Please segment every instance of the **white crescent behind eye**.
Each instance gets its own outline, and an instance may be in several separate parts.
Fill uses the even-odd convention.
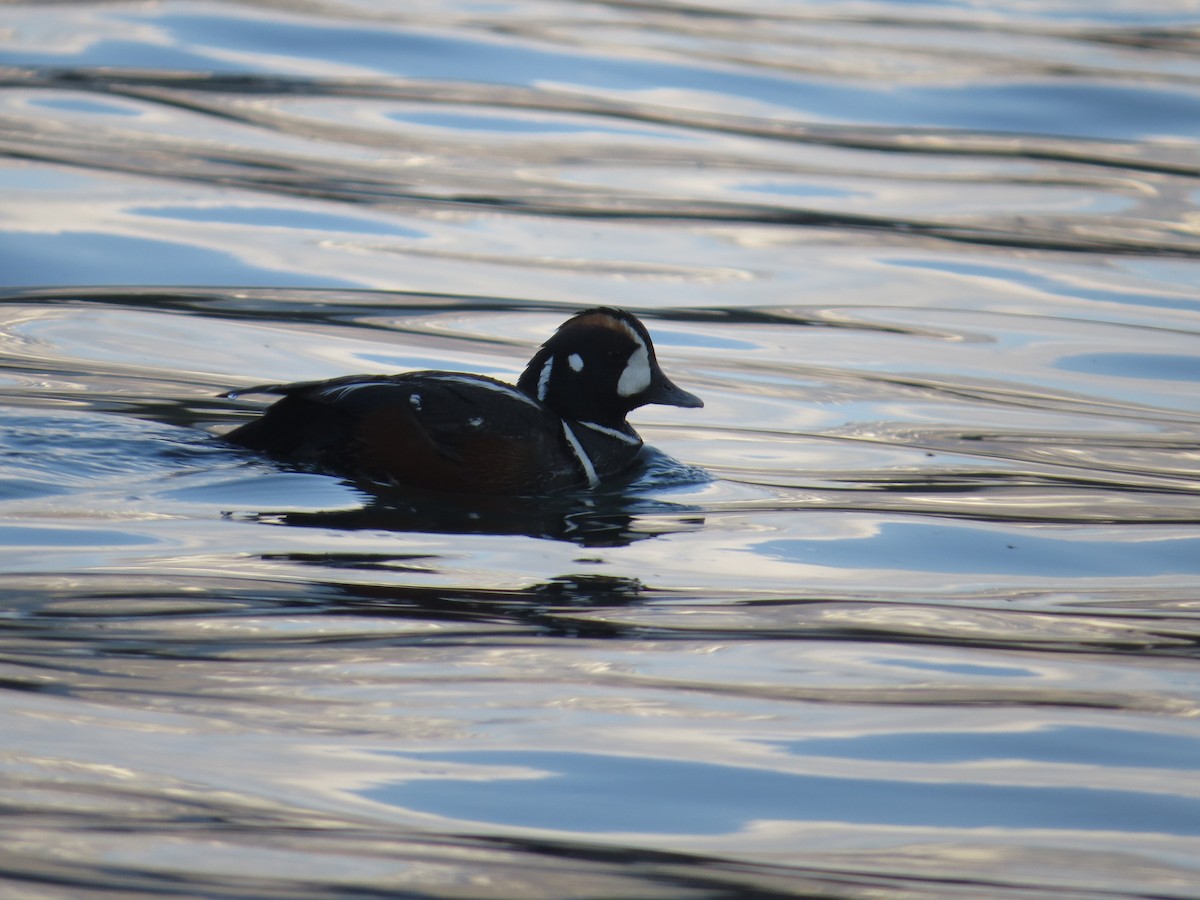
[[[617,384],[617,393],[623,397],[630,397],[645,391],[650,385],[652,378],[652,373],[648,349],[640,337],[635,334],[637,348],[630,356]]]

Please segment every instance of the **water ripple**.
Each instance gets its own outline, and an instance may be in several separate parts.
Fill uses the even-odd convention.
[[[1200,408],[1198,404],[1200,41],[1194,2],[781,2],[409,3],[166,0],[155,4],[7,4],[0,38],[0,656],[4,801],[21,819],[0,853],[3,881],[33,892],[184,893],[218,897],[503,896],[1192,897],[1200,884],[1196,647],[1200,644]],[[239,385],[435,367],[512,378],[567,313],[592,304],[624,305],[645,318],[670,377],[705,398],[704,410],[638,409],[632,420],[654,449],[636,472],[599,493],[508,503],[423,497],[287,467],[225,444],[219,435],[260,408],[220,396]]]

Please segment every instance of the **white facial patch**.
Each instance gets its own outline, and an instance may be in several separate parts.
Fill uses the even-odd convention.
[[[419,412],[421,409],[421,395],[414,393],[410,394],[409,401],[412,406]]]
[[[543,366],[539,375],[537,390],[537,396],[539,401],[545,401],[548,392],[548,388],[554,360],[551,356]]]
[[[584,367],[584,363],[582,357],[576,353],[572,353],[567,360],[568,364],[573,371],[578,373],[582,371]]]
[[[617,393],[623,397],[630,397],[641,393],[650,386],[652,378],[651,366],[648,348],[639,336],[631,331],[636,343],[637,348],[630,356],[617,384]]]

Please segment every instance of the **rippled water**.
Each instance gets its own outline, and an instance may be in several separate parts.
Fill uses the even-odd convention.
[[[1200,16],[1193,2],[556,2],[9,3],[0,14],[0,697],[1,896],[101,895],[539,897],[925,896],[1198,897],[1200,882]],[[633,419],[657,453],[630,483],[549,503],[443,501],[362,487],[273,464],[218,439],[258,407],[217,397],[233,387],[363,372],[448,367],[514,380],[533,350],[572,310],[599,303],[629,307],[647,320],[669,376],[707,401],[703,411],[646,407]]]

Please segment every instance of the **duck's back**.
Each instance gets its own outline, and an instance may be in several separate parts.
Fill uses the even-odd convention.
[[[327,381],[263,386],[237,392],[283,395],[262,416],[225,435],[229,441],[283,459],[379,481],[445,491],[492,494],[540,493],[588,483],[588,477],[567,442],[560,417],[513,386],[482,376],[442,372],[417,372],[388,376],[354,376]]]

